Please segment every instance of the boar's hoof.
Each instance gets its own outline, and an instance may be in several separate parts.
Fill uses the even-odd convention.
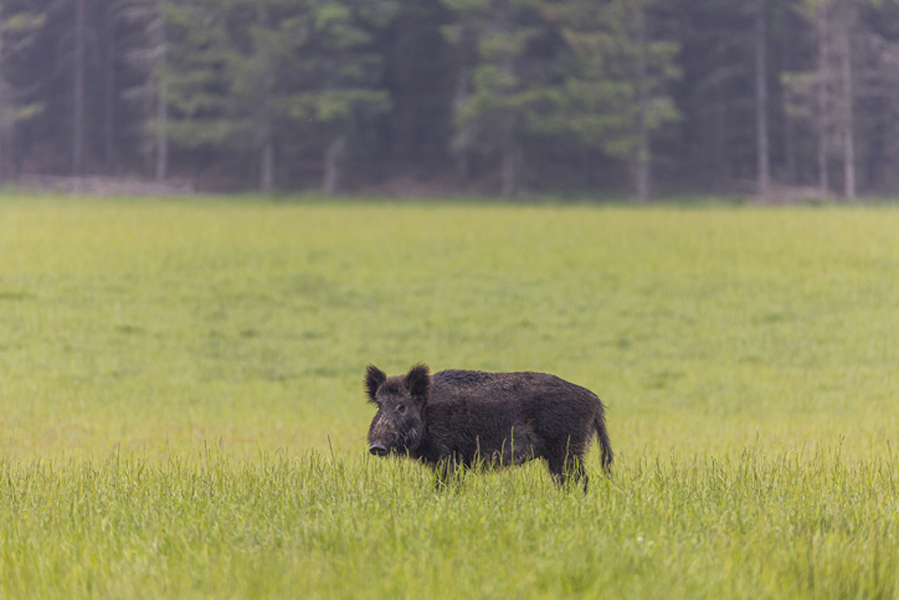
[[[390,452],[387,448],[383,443],[379,442],[374,442],[370,447],[369,451],[373,455],[381,456],[385,456]]]

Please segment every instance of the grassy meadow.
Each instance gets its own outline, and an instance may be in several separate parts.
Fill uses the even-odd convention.
[[[446,202],[93,199],[0,197],[0,598],[464,598],[469,597],[788,598],[899,598],[899,209],[892,207],[664,207]],[[366,454],[365,433],[374,411],[360,390],[365,363],[372,362],[393,375],[420,361],[443,368],[548,371],[596,391],[608,406],[609,429],[617,455],[613,482],[602,479],[595,447],[590,456],[591,491],[556,490],[543,465],[468,475],[447,491],[436,492],[429,471],[407,461],[374,459]]]

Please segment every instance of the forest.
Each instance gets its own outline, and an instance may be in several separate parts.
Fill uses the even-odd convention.
[[[0,184],[14,184],[37,177],[111,177],[188,184],[192,190],[215,191],[500,195],[557,194],[648,198],[677,194],[754,194],[769,198],[888,196],[899,192],[899,5],[885,0],[0,0]]]

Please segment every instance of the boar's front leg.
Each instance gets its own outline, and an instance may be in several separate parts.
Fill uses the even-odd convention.
[[[438,491],[445,489],[456,479],[456,473],[458,469],[463,467],[461,461],[454,455],[439,459],[434,465],[435,481],[435,489]]]

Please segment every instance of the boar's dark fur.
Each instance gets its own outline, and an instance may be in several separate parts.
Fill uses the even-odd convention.
[[[561,484],[570,476],[588,486],[583,461],[585,452],[595,431],[600,446],[602,468],[610,474],[613,454],[605,422],[604,405],[593,392],[549,374],[533,372],[495,373],[467,370],[446,370],[430,375],[428,366],[420,363],[404,375],[389,377],[374,365],[368,365],[365,380],[365,387],[369,400],[379,407],[368,432],[369,451],[376,455],[402,454],[434,466],[442,465],[451,471],[456,466],[520,464],[535,458],[545,459],[554,478]]]

